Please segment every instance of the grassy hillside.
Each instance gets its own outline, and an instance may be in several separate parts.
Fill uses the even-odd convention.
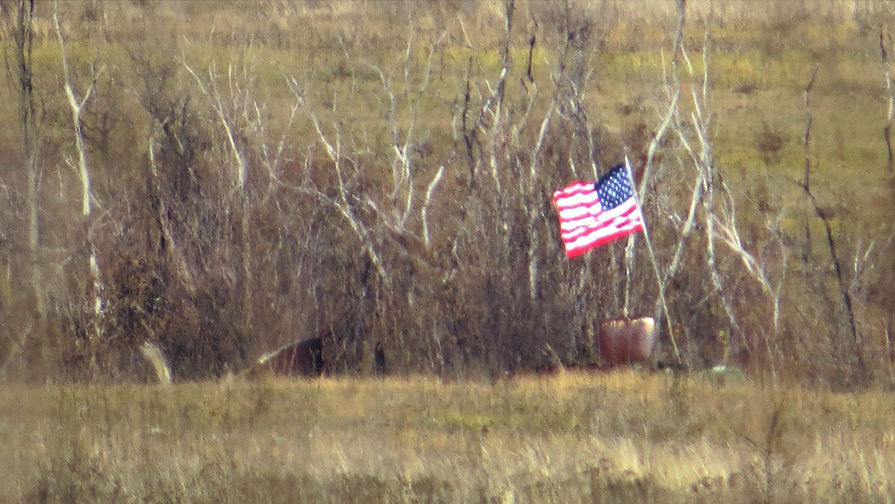
[[[699,370],[728,358],[756,376],[789,377],[845,388],[859,383],[892,383],[893,170],[887,138],[891,94],[893,10],[888,2],[744,2],[688,2],[683,11],[676,2],[363,2],[83,2],[39,3],[26,24],[16,24],[22,2],[5,2],[1,47],[9,63],[0,111],[0,185],[0,273],[0,378],[141,380],[141,344],[157,344],[178,380],[202,379],[237,371],[265,352],[297,339],[321,336],[332,373],[369,374],[372,347],[381,346],[395,372],[466,376],[599,363],[594,327],[619,314],[662,315],[660,360]],[[654,250],[638,235],[628,256],[621,241],[570,262],[563,255],[550,194],[573,179],[592,179],[628,155],[632,161]],[[76,122],[65,88],[83,102]],[[28,52],[18,42],[30,33]]]
[[[841,394],[796,388],[775,391],[731,378],[641,374],[631,370],[600,374],[570,372],[547,376],[524,376],[492,382],[443,382],[429,378],[194,383],[167,387],[121,386],[7,387],[0,391],[0,402],[17,407],[0,409],[0,445],[8,455],[0,461],[0,499],[13,502],[695,502],[877,502],[891,495],[893,442],[889,425],[891,397],[881,393]]]
[[[895,312],[895,182],[890,149],[895,7],[884,1],[687,1],[567,1],[97,1],[36,2],[33,17],[16,17],[29,2],[0,0],[0,48],[8,65],[0,90],[0,229],[0,462],[0,502],[881,502],[895,492],[895,440],[891,432]],[[640,186],[652,252],[639,234],[627,256],[623,240],[569,262],[561,249],[551,193],[573,179],[592,179],[628,155]],[[624,370],[588,373],[602,362],[595,332],[601,321],[624,314],[655,315],[661,305],[658,356],[681,373]],[[328,376],[314,381],[228,379],[266,352],[298,339],[321,336]],[[157,348],[172,369],[173,386],[146,386],[153,375],[139,348]],[[722,362],[745,371],[719,376],[707,370]],[[65,84],[83,107],[74,119]]]

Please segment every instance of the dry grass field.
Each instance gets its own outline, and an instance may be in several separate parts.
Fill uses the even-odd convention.
[[[242,1],[84,1],[37,2],[32,24],[2,23],[0,45],[8,65],[0,102],[0,127],[0,502],[278,503],[890,502],[895,494],[895,345],[894,167],[890,131],[895,121],[895,2],[858,0],[688,1],[682,11],[674,1]],[[629,153],[646,191],[644,207],[657,256],[651,262],[639,234],[631,265],[620,242],[569,262],[560,248],[551,192],[574,178],[591,178]],[[575,371],[600,363],[592,327],[621,313],[654,314],[662,275],[667,300],[659,359],[673,361],[668,328],[675,330],[685,373],[624,369],[607,372]],[[314,380],[228,378],[274,347],[326,333],[327,376]],[[149,385],[139,349],[151,342],[168,361],[174,385]],[[371,379],[374,347],[388,355],[388,377]],[[0,0],[0,21],[11,20],[29,2]],[[68,85],[85,101],[79,118],[65,92]],[[723,362],[746,371],[720,375],[705,370]],[[34,37],[27,52],[15,42],[26,31]]]
[[[6,454],[0,461],[0,500],[7,502],[501,502],[885,502],[895,490],[895,434],[891,431],[892,395],[873,392],[844,394],[797,388],[770,390],[749,381],[621,370],[608,373],[563,372],[549,376],[524,376],[488,382],[445,382],[423,377],[372,379],[273,380],[257,382],[227,381],[161,386],[115,385],[25,386],[0,389],[0,444]]]

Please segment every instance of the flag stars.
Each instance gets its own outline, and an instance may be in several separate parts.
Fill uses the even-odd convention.
[[[619,164],[602,177],[596,182],[595,187],[605,211],[616,207],[634,195],[628,178],[626,169],[623,164]]]

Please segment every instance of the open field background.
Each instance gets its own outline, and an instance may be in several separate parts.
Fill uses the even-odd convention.
[[[36,2],[0,0],[0,43],[7,72],[0,96],[0,287],[0,502],[883,502],[892,496],[895,275],[895,188],[892,147],[895,8],[891,2],[833,1],[622,2],[454,1],[99,1]],[[560,246],[551,193],[574,179],[593,179],[626,155],[632,159],[654,255],[641,235],[568,262]],[[657,316],[663,341],[656,357],[676,372],[581,371],[601,365],[593,327],[623,313]],[[233,378],[260,355],[287,342],[321,336],[327,374],[309,381]],[[176,383],[159,387],[140,348],[156,347]],[[706,371],[721,363],[733,372],[722,377]]]
[[[892,73],[892,4],[885,2],[688,2],[477,2],[60,2],[5,1],[2,6],[7,85],[0,89],[0,193],[0,309],[0,375],[10,379],[146,379],[146,366],[138,349],[147,342],[159,347],[176,380],[205,378],[243,369],[258,356],[289,341],[322,335],[329,372],[368,375],[374,346],[383,347],[391,371],[463,376],[600,363],[593,327],[601,320],[625,313],[657,316],[662,325],[660,360],[696,370],[727,362],[757,374],[841,385],[892,383],[893,248]],[[640,237],[568,262],[562,255],[551,193],[574,178],[593,179],[628,154],[642,193],[654,256]]]
[[[0,442],[6,455],[0,459],[0,500],[8,502],[363,502],[886,502],[893,490],[895,440],[890,426],[893,404],[889,393],[871,392],[848,394],[795,387],[775,391],[748,382],[693,375],[646,374],[625,370],[601,374],[561,373],[550,376],[524,376],[492,382],[447,382],[421,377],[374,379],[326,378],[314,381],[210,382],[160,386],[128,385],[10,386],[0,390],[0,413]]]
[[[243,369],[261,354],[289,341],[321,335],[330,374],[370,375],[373,347],[383,348],[391,374],[420,373],[446,377],[501,376],[508,372],[600,364],[593,328],[602,320],[625,313],[656,316],[663,326],[658,360],[696,371],[719,364],[739,365],[752,377],[842,388],[893,384],[893,246],[892,65],[894,9],[888,2],[735,2],[519,2],[60,2],[2,2],[7,84],[0,91],[0,178],[0,376],[11,381],[145,380],[150,373],[139,349],[145,342],[158,346],[177,382],[215,377]],[[615,244],[571,262],[563,257],[550,195],[574,178],[592,179],[628,154],[632,161],[652,239]]]

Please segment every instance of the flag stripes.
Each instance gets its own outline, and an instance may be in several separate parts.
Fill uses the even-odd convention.
[[[561,235],[568,258],[575,257],[591,249],[608,243],[614,240],[644,229],[643,218],[625,165],[619,165],[602,177],[595,183],[574,182],[565,188],[554,193],[554,201],[559,213]]]

